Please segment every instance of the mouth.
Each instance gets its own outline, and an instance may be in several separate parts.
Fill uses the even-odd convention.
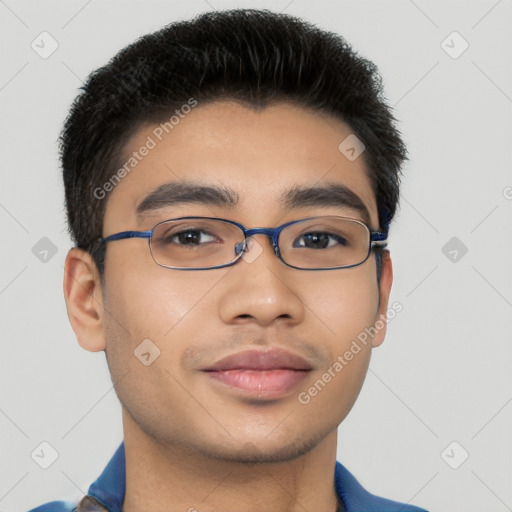
[[[252,395],[260,399],[273,399],[278,398],[289,393],[305,380],[313,367],[303,358],[290,352],[280,349],[272,349],[267,351],[251,350],[241,352],[224,357],[213,365],[201,370],[210,378],[225,389],[242,392],[246,395]]]

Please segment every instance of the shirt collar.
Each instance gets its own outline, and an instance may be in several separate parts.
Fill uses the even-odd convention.
[[[107,508],[109,512],[121,512],[125,494],[126,483],[125,476],[125,459],[124,440],[118,448],[112,458],[96,481],[93,482],[89,488],[88,493],[102,503]]]

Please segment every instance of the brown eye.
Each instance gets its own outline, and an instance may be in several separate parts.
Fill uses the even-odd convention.
[[[175,243],[181,245],[201,245],[207,243],[212,242],[216,240],[214,236],[204,231],[198,230],[184,230],[167,237],[160,242],[165,243]]]
[[[347,241],[343,238],[337,235],[323,232],[310,232],[302,235],[293,242],[293,247],[303,247],[311,249],[323,249],[333,247],[339,244],[343,246],[347,245]]]

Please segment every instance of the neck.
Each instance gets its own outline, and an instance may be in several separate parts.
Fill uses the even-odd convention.
[[[337,430],[332,431],[312,450],[290,461],[273,463],[252,463],[220,460],[178,446],[163,444],[148,436],[124,413],[124,434],[126,465],[126,492],[123,508],[123,512],[139,512],[146,509],[155,512],[206,512],[210,511],[235,512],[259,512],[263,510],[270,512],[297,512],[307,510],[317,510],[332,512],[337,511],[337,496],[334,484],[334,473],[336,458]]]

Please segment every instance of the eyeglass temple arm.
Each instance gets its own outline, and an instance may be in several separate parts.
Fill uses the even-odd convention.
[[[130,238],[151,238],[152,235],[152,231],[126,231],[118,233],[105,237],[101,237],[97,238],[94,242],[89,245],[88,250],[90,251],[94,251],[98,250],[100,246],[107,242],[123,239]]]
[[[132,238],[151,238],[152,234],[151,230],[147,231],[126,231],[114,234],[104,238],[100,238],[97,240],[103,242],[101,243],[112,241],[123,239]]]
[[[388,244],[387,240],[388,234],[384,232],[372,232],[370,235],[370,244],[372,248],[375,247],[385,248]]]

